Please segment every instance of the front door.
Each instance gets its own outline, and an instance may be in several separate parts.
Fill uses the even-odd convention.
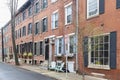
[[[49,47],[48,43],[45,47],[45,60],[48,60],[49,58]]]

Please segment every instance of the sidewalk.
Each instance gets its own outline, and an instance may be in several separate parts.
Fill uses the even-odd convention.
[[[52,77],[59,80],[77,80],[82,80],[82,77],[80,75],[73,73],[68,73],[67,75],[67,79],[66,78],[66,73],[59,72],[51,71],[43,69],[38,66],[32,65],[22,65],[18,67],[25,69],[39,73],[47,76]]]
[[[44,75],[55,78],[55,79],[60,80],[82,80],[82,76],[75,73],[68,73],[67,75],[67,79],[66,77],[66,73],[58,72],[46,70],[38,66],[33,65],[29,65],[25,64],[18,67],[20,67],[21,68],[32,71],[39,73],[43,75]],[[91,76],[85,75],[85,80],[106,80],[108,79],[99,78]]]

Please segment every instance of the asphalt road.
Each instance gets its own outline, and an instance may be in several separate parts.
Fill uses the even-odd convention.
[[[0,80],[56,80],[49,77],[42,75],[41,74],[30,71],[23,69],[13,66],[9,65],[10,64],[0,63]]]

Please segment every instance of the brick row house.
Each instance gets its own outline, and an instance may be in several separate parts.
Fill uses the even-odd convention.
[[[66,53],[68,53],[68,64],[71,66],[67,69],[69,69],[71,73],[75,71],[76,55],[75,51],[76,49],[75,44],[76,46],[75,29],[76,31],[75,22],[75,0],[36,0],[32,0],[35,2],[30,2],[30,0],[28,0],[18,11],[16,14],[15,25],[15,34],[16,42],[17,54],[18,52],[20,59],[22,54],[23,56],[25,54],[23,53],[33,53],[33,57],[34,61],[35,64],[39,64],[43,62],[45,62],[48,64],[52,61],[56,61],[57,63],[62,62],[67,62],[65,61],[66,57]],[[7,29],[7,31],[5,35],[10,34],[9,30],[11,29]],[[11,40],[8,40],[9,43],[11,43]],[[8,46],[4,46],[5,49]],[[65,49],[68,49],[68,51],[65,51]],[[31,61],[32,61],[32,59],[28,59]],[[10,24],[9,22],[8,26]],[[65,46],[66,43],[66,48]],[[10,36],[12,35],[8,35]],[[23,57],[22,55],[22,59]],[[9,55],[9,52],[8,53]]]
[[[78,51],[79,65],[79,71],[83,71],[87,73],[88,74],[92,74],[104,76],[108,78],[109,79],[114,80],[118,80],[120,79],[119,74],[120,76],[120,67],[119,63],[120,57],[119,53],[120,43],[119,39],[120,37],[120,31],[119,24],[120,26],[119,20],[120,22],[119,16],[120,10],[119,12],[120,6],[120,0],[108,0],[110,1],[104,0],[80,0],[79,3],[79,12],[80,10],[79,21],[80,23],[79,28],[84,28],[86,27],[91,30],[92,33],[93,31],[93,34],[90,34],[90,32],[86,32],[85,31],[83,40],[84,48],[81,53],[81,50]],[[78,40],[80,43],[80,34],[77,36],[79,36]],[[91,29],[87,27],[92,27],[95,29]],[[102,31],[103,32],[99,32],[101,27]],[[80,46],[79,44],[78,46]],[[84,62],[84,66],[83,64]]]
[[[40,64],[42,62],[46,62],[50,63],[51,61],[62,62],[66,62],[66,57],[67,55],[68,63],[68,68],[70,72],[74,72],[77,68],[78,66],[78,72],[85,72],[86,74],[97,73],[98,73],[104,76],[113,80],[119,80],[120,78],[119,76],[120,72],[119,67],[120,69],[119,62],[119,36],[120,28],[118,27],[120,23],[119,22],[119,16],[120,0],[108,0],[110,1],[104,0],[78,0],[79,8],[78,13],[78,22],[79,26],[78,39],[76,39],[76,24],[77,20],[76,15],[76,2],[77,0],[34,0],[34,3],[32,3],[28,0],[18,11],[16,15],[16,28],[15,26],[16,34],[16,42],[18,54],[24,54],[24,52],[29,53],[29,52],[33,52],[33,58],[36,64]],[[78,49],[78,54],[76,53],[76,49]],[[76,47],[76,44],[78,44],[78,47]],[[84,31],[83,29],[88,29]],[[75,42],[78,40],[78,43]],[[9,42],[11,42],[10,39]],[[82,39],[81,37],[82,34]],[[82,44],[82,49],[81,47]]]

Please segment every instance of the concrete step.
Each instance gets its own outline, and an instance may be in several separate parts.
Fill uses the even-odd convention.
[[[85,80],[107,80],[109,79],[100,78],[92,76],[90,76],[86,75],[85,78]]]

